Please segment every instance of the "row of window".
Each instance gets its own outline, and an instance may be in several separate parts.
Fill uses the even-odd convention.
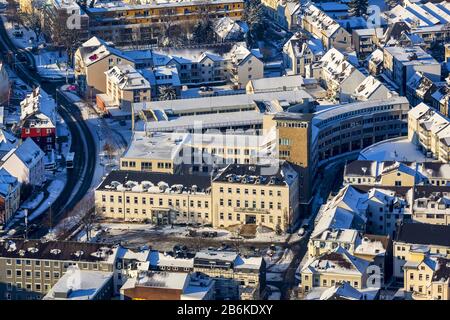
[[[227,216],[227,220],[232,221],[241,221],[241,217],[242,217],[240,213],[232,214],[234,213],[228,213]],[[271,215],[269,215],[268,218],[268,223],[273,224],[274,222],[274,217]],[[266,217],[265,215],[261,215],[260,218],[261,223],[266,223]],[[225,215],[222,211],[219,215],[220,220],[225,220]],[[277,218],[277,222],[280,226],[281,224],[282,220],[280,216],[278,216]]]
[[[77,265],[81,269],[88,269],[88,263],[81,263],[66,262],[56,261],[44,260],[18,259],[6,259],[6,265],[8,266],[12,266],[14,261],[16,267],[19,266],[31,267],[32,266],[38,267],[42,266],[47,267],[47,268],[52,266],[58,268],[61,266],[65,269],[66,269],[71,265]],[[94,263],[93,264],[92,263],[93,269],[98,269],[98,264]]]
[[[207,212],[203,213],[199,212],[189,212],[189,217],[193,219],[195,218],[200,219],[209,219],[209,213]],[[147,213],[151,213],[144,209],[138,210],[140,209],[135,208],[132,212],[130,208],[126,208],[125,212],[127,213],[125,214],[130,214],[132,213],[136,215],[147,215]],[[119,207],[119,208],[110,207],[109,209],[109,213],[112,214],[123,214],[123,208]],[[182,216],[182,217],[187,218],[188,216],[187,212],[183,211],[184,212],[177,212],[176,215],[178,218]],[[101,207],[102,213],[106,213],[107,212],[107,208],[105,207]]]
[[[187,207],[188,201],[186,200],[175,199],[175,201],[169,197],[166,202],[164,198],[141,197],[133,197],[133,204],[138,205],[140,204],[145,205],[150,204],[148,205],[153,205],[157,204],[159,206],[165,206],[163,205],[180,207],[180,204],[182,204],[182,207]],[[209,208],[209,201],[205,200],[203,201],[199,200],[195,201],[196,200],[189,200],[189,207],[196,208]],[[110,194],[109,198],[109,202],[113,203],[117,196],[117,203],[123,203],[123,196],[121,195],[115,196]],[[125,203],[130,205],[131,201],[131,196],[125,196]],[[102,202],[107,202],[107,196],[102,194]]]
[[[259,209],[266,209],[266,202],[261,200],[260,204]],[[267,209],[274,209],[274,203],[269,201]],[[239,200],[235,200],[235,206],[239,208],[241,207],[241,201]],[[250,208],[249,202],[250,201],[246,200],[243,202],[245,208]],[[232,200],[228,198],[227,202],[227,206],[229,207],[233,206]],[[257,209],[257,205],[256,201],[252,201],[252,203],[251,208],[256,209]],[[277,209],[280,210],[282,209],[282,205],[280,201],[277,204]],[[224,207],[224,199],[220,199],[219,202],[220,206]]]
[[[228,187],[227,189],[227,193],[229,194],[233,194],[233,189],[232,187]],[[241,194],[241,190],[238,186],[234,191],[235,194]],[[261,189],[260,191],[260,195],[263,196],[267,195],[266,194],[266,190],[265,189]],[[250,189],[246,188],[244,188],[244,194],[247,195],[250,193]],[[252,196],[253,195],[257,195],[257,189],[251,189]],[[281,190],[277,190],[276,195],[280,198],[282,194]],[[268,193],[269,196],[273,196],[274,195],[274,191],[273,190],[269,190]],[[225,189],[224,187],[220,187],[219,190],[220,193],[224,193]]]

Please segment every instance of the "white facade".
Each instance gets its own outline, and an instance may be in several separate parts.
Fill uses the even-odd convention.
[[[18,179],[21,184],[29,184],[35,186],[41,186],[45,181],[44,153],[30,137],[24,142],[19,147],[15,148],[3,157],[2,162],[3,162],[2,167],[12,175]]]

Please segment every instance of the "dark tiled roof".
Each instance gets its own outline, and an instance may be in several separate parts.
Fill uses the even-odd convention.
[[[404,197],[407,193],[412,187],[398,186],[389,186],[369,185],[353,185],[351,186],[361,192],[367,192],[374,188],[384,190],[388,190],[393,191],[395,192],[396,196],[400,196]]]
[[[424,185],[419,185],[414,187],[414,197],[415,199],[420,198],[428,198],[434,194],[442,195],[442,194],[446,193],[450,193],[450,186],[444,186]]]
[[[193,175],[183,174],[173,174],[150,172],[133,171],[119,170],[115,170],[108,175],[97,189],[100,190],[108,190],[105,186],[111,185],[112,182],[116,181],[123,184],[129,181],[133,181],[139,183],[145,181],[149,181],[156,185],[161,181],[165,182],[170,186],[180,184],[185,186],[189,188],[195,185],[197,186],[199,191],[202,190],[206,190],[210,185],[211,180],[210,176]]]
[[[345,169],[345,175],[356,176],[375,176],[377,172],[372,172],[372,170],[373,164],[377,161],[363,160],[357,160],[346,164]],[[362,169],[365,168],[364,170]]]
[[[397,236],[396,240],[401,242],[413,244],[434,245],[446,246],[450,247],[450,226],[441,225],[437,225],[418,223],[405,223],[400,226]]]
[[[285,185],[285,178],[282,173],[284,167],[289,165],[287,163],[283,163],[276,168],[274,173],[274,169],[268,166],[259,165],[231,164],[224,169],[215,177],[214,181],[220,182],[241,183],[253,184],[268,185],[268,184],[279,185]]]
[[[89,262],[106,261],[113,252],[113,247],[103,244],[86,243],[82,242],[60,241],[50,241],[44,242],[40,240],[7,239],[0,241],[0,257],[8,258],[35,259],[69,261],[84,261]],[[101,256],[93,254],[102,251],[106,254]],[[80,253],[84,253],[78,256],[76,253]]]

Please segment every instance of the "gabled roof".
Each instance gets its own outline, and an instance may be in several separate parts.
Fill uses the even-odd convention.
[[[40,148],[31,138],[27,138],[22,144],[17,147],[18,148],[13,149],[2,158],[3,162],[7,161],[14,153],[18,158],[26,167],[31,168],[45,156],[44,152]]]
[[[17,138],[9,132],[4,129],[0,129],[0,156],[1,156],[8,152],[12,149],[16,147],[17,147],[18,143],[18,138]]]
[[[363,294],[359,291],[353,287],[347,282],[342,282],[335,285],[325,290],[320,297],[320,300],[362,300]]]

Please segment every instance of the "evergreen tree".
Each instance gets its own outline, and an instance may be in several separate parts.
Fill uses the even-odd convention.
[[[367,13],[368,4],[368,0],[351,0],[349,4],[349,14],[352,16],[359,17]]]
[[[243,16],[243,20],[248,24],[249,30],[247,39],[250,45],[254,44],[254,43],[262,38],[264,34],[264,9],[262,4],[260,0],[247,0]]]

